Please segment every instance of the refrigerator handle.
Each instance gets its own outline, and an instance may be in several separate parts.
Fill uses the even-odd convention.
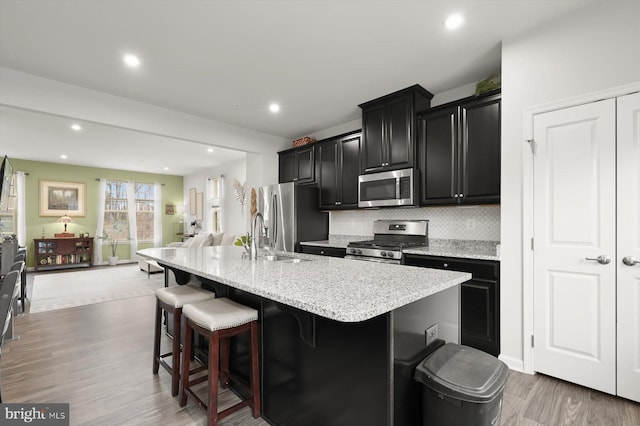
[[[274,249],[277,245],[277,238],[278,222],[277,224],[278,218],[278,208],[277,195],[273,193],[272,200],[272,210],[273,220],[271,226],[272,226],[273,236],[273,241],[271,242]]]

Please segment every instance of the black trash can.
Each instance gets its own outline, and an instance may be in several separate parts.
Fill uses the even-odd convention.
[[[422,384],[422,402],[423,426],[454,425],[465,426],[500,425],[503,392],[509,372],[508,367],[498,359],[482,351],[466,346],[447,343],[422,361],[416,368],[414,378]]]
[[[394,338],[394,426],[415,426],[420,424],[422,416],[421,385],[414,380],[414,373],[417,366],[426,357],[446,343],[440,339],[435,339],[429,346],[424,347],[424,335],[408,333],[395,333]]]

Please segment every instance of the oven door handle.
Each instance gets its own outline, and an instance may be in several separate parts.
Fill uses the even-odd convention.
[[[399,200],[400,198],[400,190],[401,184],[400,186],[401,178],[399,177],[398,176],[395,180],[395,196],[396,200]]]

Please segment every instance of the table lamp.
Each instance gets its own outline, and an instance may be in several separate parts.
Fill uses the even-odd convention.
[[[71,237],[75,237],[75,234],[71,233],[67,233],[67,224],[72,223],[74,222],[71,217],[69,217],[66,213],[64,216],[60,217],[57,221],[57,222],[64,223],[64,233],[54,234],[55,237],[67,238]]]

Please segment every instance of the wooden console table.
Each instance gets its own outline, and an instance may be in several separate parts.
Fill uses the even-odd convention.
[[[34,250],[35,256],[34,270],[37,271],[72,268],[85,267],[91,267],[93,264],[93,237],[85,238],[64,238],[34,239]]]

